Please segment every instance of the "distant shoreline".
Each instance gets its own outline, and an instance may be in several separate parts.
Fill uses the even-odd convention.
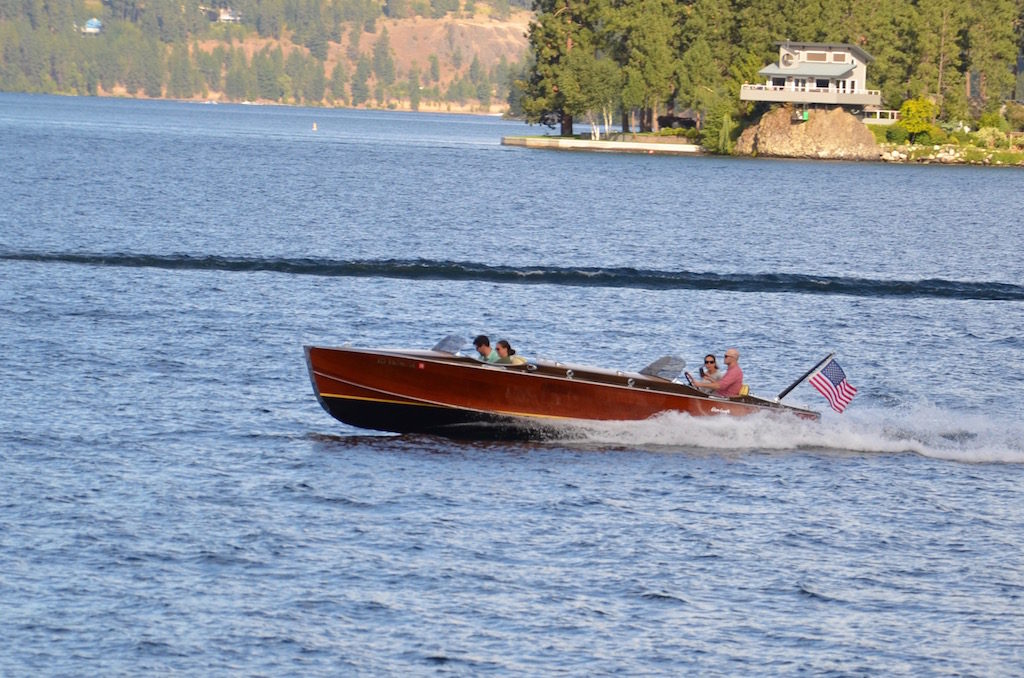
[[[698,144],[678,142],[676,138],[651,136],[648,140],[635,134],[629,141],[525,134],[501,137],[501,145],[536,149],[633,154],[675,155],[752,158],[768,158],[782,160],[822,160],[814,157],[719,155],[707,151]],[[1024,153],[948,145],[921,146],[880,144],[880,156],[875,160],[861,160],[855,162],[878,162],[888,164],[926,165],[953,165],[1024,168]],[[489,112],[473,106],[427,105],[415,110],[407,106],[364,107],[342,106],[319,106],[271,101],[222,101],[214,97],[175,98],[138,96],[116,91],[110,92],[103,91],[96,95],[48,93],[42,95],[94,99],[157,101],[202,104],[214,104],[305,108],[312,112],[339,110],[467,115],[501,119],[507,112],[507,107],[492,106]],[[41,93],[8,91],[7,94],[37,95]]]
[[[497,117],[504,116],[510,108],[506,105],[491,104],[485,111],[479,104],[454,104],[450,102],[421,102],[419,109],[413,109],[406,100],[394,100],[383,106],[317,105],[266,100],[227,101],[223,99],[220,92],[211,93],[206,96],[197,96],[188,98],[154,97],[129,93],[121,86],[108,91],[101,89],[97,95],[69,94],[55,93],[54,96],[66,96],[88,98],[100,98],[138,100],[223,104],[284,106],[317,110],[353,110],[443,113]],[[24,94],[32,94],[29,92],[20,92]]]
[[[516,136],[502,137],[501,145],[538,149],[591,152],[662,155],[679,155],[748,158],[753,159],[800,160],[846,162],[875,162],[889,164],[928,165],[955,165],[1024,168],[1024,153],[1019,153],[971,148],[970,154],[963,150],[956,152],[954,146],[901,146],[881,145],[878,159],[852,160],[808,157],[764,155],[720,155],[708,152],[698,144],[682,143],[666,137],[652,137],[650,141],[591,140],[572,137],[538,136]]]

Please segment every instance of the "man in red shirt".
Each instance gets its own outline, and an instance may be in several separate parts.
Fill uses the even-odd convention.
[[[734,397],[739,395],[743,384],[743,374],[739,364],[739,351],[735,348],[729,348],[725,353],[724,361],[727,367],[727,373],[718,381],[693,381],[694,387],[711,389],[715,395],[726,397]]]

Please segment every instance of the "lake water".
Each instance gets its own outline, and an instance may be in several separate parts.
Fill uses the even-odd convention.
[[[1024,299],[1021,170],[550,152],[500,146],[501,136],[542,131],[495,118],[53,97],[0,94],[0,627],[2,675],[844,675],[1024,675]],[[682,416],[593,427],[583,439],[534,443],[473,443],[354,430],[328,417],[312,394],[301,350],[304,343],[423,348],[452,333],[508,338],[524,355],[634,370],[664,354],[680,354],[695,369],[704,353],[736,346],[753,392],[773,396],[833,349],[860,394],[840,416],[806,383],[785,399],[824,411],[821,423],[695,420]]]

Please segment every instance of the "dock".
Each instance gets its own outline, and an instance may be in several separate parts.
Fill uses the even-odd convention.
[[[642,141],[630,140],[595,140],[564,137],[510,136],[502,137],[501,145],[558,150],[628,153],[680,155],[703,155],[704,151],[698,144],[683,143],[668,137]]]

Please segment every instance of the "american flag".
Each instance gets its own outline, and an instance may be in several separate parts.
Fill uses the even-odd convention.
[[[847,382],[845,373],[837,362],[831,359],[808,380],[829,402],[833,410],[841,413],[857,393],[857,389]]]

